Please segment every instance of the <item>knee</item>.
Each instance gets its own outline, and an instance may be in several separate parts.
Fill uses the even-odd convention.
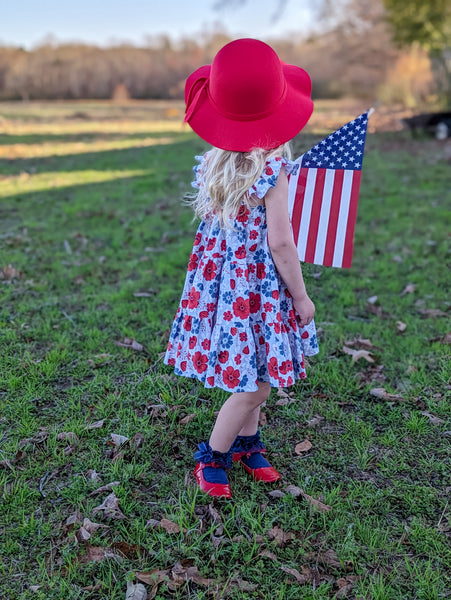
[[[252,403],[253,408],[257,408],[267,400],[269,396],[271,391],[271,385],[267,382],[258,382],[258,390],[249,394],[249,400],[251,405]]]

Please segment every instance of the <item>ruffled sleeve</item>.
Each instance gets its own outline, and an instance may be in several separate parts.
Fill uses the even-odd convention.
[[[199,189],[204,182],[203,170],[205,161],[206,154],[200,156],[195,156],[195,160],[196,160],[200,163],[192,168],[195,175],[195,180],[191,182],[191,186],[197,189]]]
[[[287,175],[294,174],[298,171],[299,165],[292,161],[282,157],[273,157],[266,162],[265,168],[259,179],[255,183],[248,191],[250,195],[255,194],[258,198],[262,199],[271,187],[275,187],[282,165],[285,169]]]

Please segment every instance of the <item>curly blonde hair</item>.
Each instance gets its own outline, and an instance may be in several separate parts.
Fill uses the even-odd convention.
[[[249,206],[250,202],[249,188],[256,183],[263,171],[268,160],[274,157],[281,156],[290,159],[292,153],[288,142],[278,147],[268,150],[257,148],[249,152],[237,152],[224,150],[214,147],[206,153],[200,173],[201,182],[198,193],[193,197],[191,202],[196,215],[202,219],[213,213],[217,218],[222,229],[231,227],[230,219],[236,216],[242,204]]]

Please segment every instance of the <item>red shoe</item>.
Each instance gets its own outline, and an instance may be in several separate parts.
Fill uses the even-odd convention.
[[[245,463],[243,459],[247,458],[246,454],[239,453],[235,453],[233,456],[233,462],[239,462],[247,473],[251,474],[255,481],[261,481],[269,483],[277,481],[281,479],[281,475],[277,471],[275,468],[268,463],[268,466],[264,466],[253,468]],[[265,458],[265,462],[267,462]]]
[[[205,467],[211,467],[215,468],[213,464],[207,464],[200,462],[196,466],[194,473],[199,486],[202,491],[213,497],[221,497],[230,499],[231,495],[230,484],[213,483],[206,481],[204,477],[203,471]]]

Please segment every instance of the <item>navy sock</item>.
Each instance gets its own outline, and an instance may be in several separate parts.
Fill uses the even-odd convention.
[[[248,457],[245,455],[241,458],[242,462],[251,468],[254,469],[265,467],[269,467],[271,466],[262,453],[258,452],[254,452]]]
[[[226,485],[229,483],[225,469],[218,467],[210,467],[208,466],[203,468],[203,475],[205,479],[209,483],[222,484]]]

